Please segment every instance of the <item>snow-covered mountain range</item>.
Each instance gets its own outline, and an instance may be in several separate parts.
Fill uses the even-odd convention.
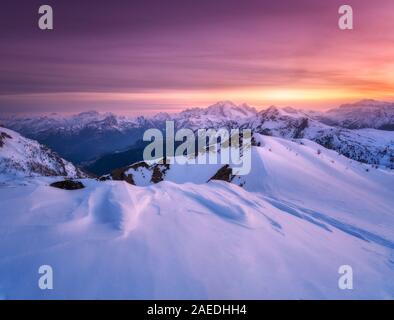
[[[256,117],[242,127],[247,128],[251,128],[254,132],[266,135],[286,138],[287,139],[298,139],[302,138],[311,140],[321,145],[326,148],[334,150],[346,156],[351,159],[370,164],[381,165],[394,169],[394,132],[372,129],[361,129],[353,130],[327,125],[309,116],[304,112],[289,108],[281,109],[274,107],[258,113]]]
[[[273,106],[259,112],[255,109],[245,104],[239,106],[229,101],[220,102],[207,108],[193,108],[174,114],[161,113],[151,117],[129,117],[119,116],[109,113],[86,112],[71,116],[52,115],[36,117],[7,117],[0,120],[3,125],[24,135],[50,147],[66,159],[78,164],[90,164],[100,160],[101,156],[131,149],[135,149],[135,145],[140,143],[144,131],[150,128],[156,128],[164,130],[166,120],[173,120],[177,128],[190,128],[196,130],[202,128],[236,127],[250,128],[257,133],[291,139],[307,138],[318,143],[327,148],[335,150],[355,160],[373,164],[394,167],[394,146],[393,131],[388,132],[394,124],[394,104],[369,100],[364,100],[354,104],[342,106],[324,113],[303,111],[290,108],[279,108]]]
[[[175,120],[179,127],[199,128],[206,127],[213,127],[231,122],[241,123],[253,121],[256,115],[263,117],[268,117],[276,112],[277,107],[270,107],[259,112],[246,104],[237,105],[230,101],[222,101],[205,108],[192,108],[175,114],[161,113],[148,117],[143,116],[133,117],[120,116],[110,113],[101,113],[94,111],[83,112],[75,115],[67,116],[56,114],[51,114],[43,116],[32,116],[28,117],[20,116],[1,116],[0,120],[3,125],[26,135],[43,135],[52,132],[74,135],[84,130],[91,129],[98,131],[123,131],[148,126],[152,127],[159,126],[166,120]],[[371,100],[363,100],[352,104],[348,104],[323,112],[314,112],[298,110],[288,107],[280,109],[288,113],[313,119],[327,124],[350,129],[372,128],[386,130],[393,130],[394,120],[394,103]]]
[[[53,151],[35,141],[28,139],[13,131],[0,126],[0,181],[9,180],[13,180],[17,178],[21,178],[39,176],[62,176],[70,178],[81,178],[86,176],[82,171],[69,162],[61,158]]]
[[[206,108],[197,108],[187,109],[179,113],[171,114],[162,112],[150,117],[141,116],[135,117],[130,117],[120,116],[110,113],[101,113],[94,111],[83,112],[75,115],[68,116],[64,116],[57,114],[51,114],[43,116],[30,117],[16,116],[0,117],[0,120],[3,125],[28,136],[39,136],[55,132],[58,134],[63,134],[76,135],[82,131],[90,129],[98,132],[105,131],[112,131],[127,132],[128,130],[143,127],[159,127],[167,120],[173,120],[177,122],[179,127],[201,128],[202,127],[213,127],[231,121],[238,121],[241,119],[251,118],[258,112],[253,108],[245,104],[238,106],[229,101],[222,101]]]
[[[352,104],[345,104],[330,110],[325,113],[316,114],[316,118],[325,123],[351,129],[370,128],[385,130],[394,130],[394,103],[390,102],[384,102],[372,100],[363,100]]]

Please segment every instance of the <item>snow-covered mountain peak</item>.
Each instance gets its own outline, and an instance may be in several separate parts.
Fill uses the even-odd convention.
[[[96,111],[86,111],[75,115],[73,115],[70,117],[65,117],[66,122],[68,122],[70,126],[71,125],[84,125],[93,122],[101,121],[106,119],[109,118],[115,118],[114,114],[110,113],[100,113]]]
[[[289,114],[299,114],[301,113],[305,115],[305,112],[299,110],[289,106],[282,108],[283,111]]]
[[[171,115],[166,112],[160,112],[156,114],[155,114],[151,119],[155,121],[164,121],[171,120]]]
[[[252,117],[258,113],[254,108],[249,106],[246,104],[237,105],[230,101],[221,101],[205,108],[195,108],[187,109],[179,113],[175,118],[192,117],[199,118],[204,117],[210,120],[217,120],[221,121],[226,120],[234,120]]]
[[[233,108],[238,106],[233,102],[229,100],[222,100],[217,102],[212,105],[208,106],[208,110],[210,108]]]
[[[33,140],[28,139],[13,131],[0,126],[0,180],[6,180],[18,177],[47,176],[63,176],[71,178],[77,178],[86,176],[79,169],[69,162],[61,158],[55,153],[46,147]]]
[[[244,118],[253,116],[257,113],[255,109],[251,107],[246,104],[237,105],[230,101],[220,101],[215,104],[210,106],[206,109],[206,113],[211,115],[215,115],[220,117],[232,119],[239,117]]]
[[[278,107],[274,106],[271,106],[266,109],[259,112],[258,114],[261,118],[261,116],[266,117],[271,117],[280,115],[280,109]]]
[[[290,119],[311,118],[304,112],[291,107],[288,107],[280,108],[276,106],[270,106],[270,107],[257,113],[257,119],[263,120],[265,121],[269,120],[273,121],[277,121],[285,119]]]

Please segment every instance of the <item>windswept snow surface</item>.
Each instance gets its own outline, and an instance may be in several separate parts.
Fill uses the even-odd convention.
[[[386,169],[377,169],[348,159],[307,140],[290,141],[278,138],[258,136],[261,147],[252,147],[252,171],[248,176],[235,178],[232,183],[217,181],[201,182],[212,173],[202,166],[200,174],[193,172],[201,181],[185,181],[180,167],[170,168],[166,174],[170,178],[154,185],[134,186],[124,182],[83,179],[86,189],[71,191],[60,190],[47,186],[54,178],[37,178],[26,180],[23,187],[16,183],[0,187],[0,296],[6,299],[47,299],[52,298],[97,299],[284,299],[394,299],[394,196],[394,173]],[[38,286],[38,268],[42,265],[51,265],[54,273],[54,290],[40,290]],[[338,286],[340,265],[350,265],[353,269],[353,290],[341,290]]]

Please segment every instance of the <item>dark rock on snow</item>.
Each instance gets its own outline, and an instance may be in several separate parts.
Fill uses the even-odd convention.
[[[85,188],[85,186],[79,181],[67,180],[63,180],[65,181],[60,181],[50,184],[50,186],[61,189],[68,190],[76,190]]]

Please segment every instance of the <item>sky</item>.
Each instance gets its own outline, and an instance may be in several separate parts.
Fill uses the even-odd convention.
[[[394,1],[390,0],[296,0],[165,0],[92,1],[60,0],[52,1],[2,0],[0,14],[0,113],[71,113],[89,110],[108,111],[124,114],[150,114],[162,111],[173,112],[187,107],[206,106],[221,100],[231,100],[237,103],[245,103],[262,108],[270,105],[289,106],[311,109],[324,109],[366,98],[394,101]],[[38,7],[43,4],[51,4],[54,14],[54,30],[43,31],[38,28]],[[338,8],[345,3],[353,7],[354,30],[339,30],[338,25]]]

